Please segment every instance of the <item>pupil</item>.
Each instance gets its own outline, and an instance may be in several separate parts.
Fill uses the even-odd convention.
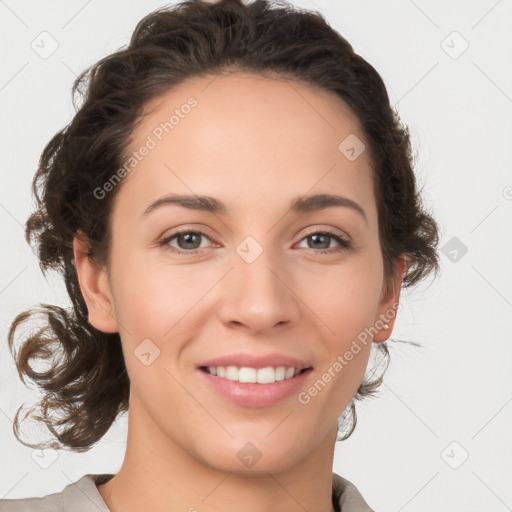
[[[192,247],[188,246],[188,244],[190,244],[194,245],[193,241],[190,241],[191,237],[193,239],[195,236],[197,239],[197,234],[193,233],[188,233],[184,234],[181,234],[180,237],[180,241],[186,240],[185,241],[185,246],[186,244],[187,246],[183,248],[192,249],[198,248],[196,247]]]
[[[318,234],[314,235],[311,235],[311,238],[315,240],[316,239],[321,238],[328,239],[329,237],[328,235]],[[320,247],[321,248],[328,248],[329,245],[328,240],[326,245],[324,241],[324,243],[322,247]],[[314,247],[319,248],[319,246],[317,243]],[[320,245],[322,245],[321,243]]]

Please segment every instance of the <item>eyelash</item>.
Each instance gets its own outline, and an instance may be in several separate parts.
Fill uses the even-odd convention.
[[[203,236],[209,239],[208,235],[200,231],[196,231],[188,229],[184,229],[176,232],[165,238],[159,242],[159,246],[164,250],[181,255],[194,255],[201,251],[201,249],[196,249],[185,251],[169,246],[169,242],[181,234],[194,234]],[[341,245],[337,247],[329,249],[320,250],[308,249],[319,254],[331,254],[345,251],[351,247],[351,243],[335,233],[328,231],[313,231],[313,232],[306,234],[300,241],[315,234],[326,235],[332,238]]]

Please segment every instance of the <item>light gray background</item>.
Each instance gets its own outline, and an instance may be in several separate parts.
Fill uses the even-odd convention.
[[[511,138],[512,134],[512,1],[374,1],[294,0],[293,4],[322,11],[333,26],[380,72],[403,121],[409,125],[417,157],[417,173],[427,206],[433,210],[441,228],[441,248],[450,243],[441,258],[441,278],[402,295],[402,308],[392,337],[419,341],[424,348],[391,345],[392,363],[379,396],[358,405],[358,425],[350,440],[337,444],[334,470],[355,483],[371,506],[381,512],[439,511],[443,510],[500,512],[512,509],[512,385],[511,380],[512,274],[511,270],[512,168]],[[42,149],[52,135],[70,121],[73,111],[69,92],[76,73],[126,44],[138,20],[164,3],[159,1],[0,1],[0,109],[1,178],[0,197],[1,261],[0,280],[0,499],[43,495],[60,490],[86,473],[116,472],[123,459],[127,421],[121,419],[95,448],[83,455],[66,452],[35,453],[15,440],[10,423],[21,402],[32,403],[38,396],[34,389],[26,389],[19,380],[7,347],[7,330],[15,314],[41,302],[70,305],[63,285],[56,277],[43,278],[36,258],[24,240],[24,224],[33,207],[29,186]],[[58,42],[58,49],[45,60],[30,47],[44,30]]]

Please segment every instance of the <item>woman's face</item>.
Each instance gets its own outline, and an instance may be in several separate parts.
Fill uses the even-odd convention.
[[[96,194],[112,194],[112,188],[119,187],[113,206],[110,279],[101,269],[97,275],[85,261],[79,264],[79,277],[87,300],[91,325],[107,332],[119,331],[131,384],[130,416],[144,440],[158,449],[181,449],[203,464],[226,471],[274,471],[287,468],[322,450],[332,450],[338,418],[357,390],[366,369],[372,340],[385,341],[391,329],[381,329],[384,322],[392,325],[401,279],[385,288],[370,158],[360,124],[341,100],[331,94],[298,83],[241,73],[190,80],[149,104],[150,109],[134,133],[126,169]],[[255,367],[240,372],[240,377],[282,378],[282,370],[257,372],[260,368],[281,366],[310,368],[298,377],[266,384],[237,383],[228,378],[208,374],[202,367],[223,357],[234,358],[219,366]],[[214,198],[205,208],[197,208],[199,195]],[[183,204],[163,200],[175,195],[191,197]],[[313,195],[325,195],[322,201],[306,201]],[[237,379],[237,371],[230,368],[227,375]],[[333,195],[344,198],[334,205]],[[300,199],[303,207],[291,208]]]

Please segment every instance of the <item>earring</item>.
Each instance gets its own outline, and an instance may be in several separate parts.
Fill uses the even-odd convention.
[[[389,329],[389,325],[388,324],[384,324],[383,327],[383,329],[387,329],[385,330]]]

